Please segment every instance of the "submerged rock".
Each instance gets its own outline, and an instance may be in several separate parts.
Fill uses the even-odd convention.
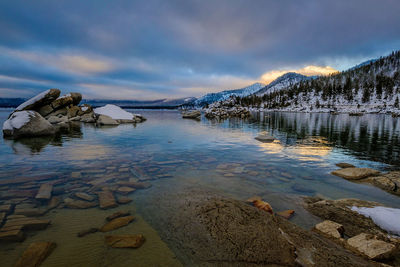
[[[51,197],[53,186],[50,184],[42,184],[39,189],[38,193],[35,197],[36,199],[41,200],[49,200]]]
[[[106,217],[107,222],[108,221],[112,221],[111,220],[121,217],[128,216],[130,215],[130,212],[124,211],[120,211],[113,213],[113,214]]]
[[[98,193],[99,202],[101,210],[102,209],[106,209],[113,208],[118,206],[114,197],[113,193],[110,191],[102,191]]]
[[[6,137],[18,138],[25,137],[38,136],[51,135],[55,134],[56,130],[51,124],[38,113],[34,111],[19,111],[13,113],[8,120],[5,121],[3,125],[3,135]]]
[[[56,247],[56,244],[52,242],[36,242],[31,244],[30,244],[28,248],[24,251],[22,255],[19,259],[15,265],[15,267],[35,267],[40,266],[43,261],[47,258]]]
[[[64,199],[65,206],[69,208],[81,209],[85,209],[90,208],[97,206],[97,203],[93,202],[86,201],[82,200],[77,200],[69,198],[65,198],[67,199]]]
[[[95,197],[86,193],[82,192],[79,192],[75,193],[75,195],[76,197],[81,199],[87,201],[91,202],[92,201],[96,198]]]
[[[102,232],[106,232],[114,230],[122,227],[127,225],[132,221],[134,220],[134,216],[124,216],[126,217],[122,217],[116,218],[107,223],[100,228],[101,233]]]
[[[293,210],[286,210],[284,211],[276,212],[276,215],[278,215],[286,219],[289,219],[294,215],[295,211]]]
[[[332,172],[331,174],[347,179],[352,180],[358,180],[372,176],[376,176],[380,174],[380,172],[379,171],[368,168],[342,168],[344,169],[337,170]]]
[[[89,228],[89,229],[81,231],[76,235],[79,237],[83,237],[89,234],[98,232],[100,230],[97,228]]]
[[[141,246],[144,243],[145,239],[143,235],[139,234],[137,235],[115,235],[105,236],[105,241],[108,246],[115,248],[137,248]]]
[[[355,168],[355,166],[351,164],[342,162],[340,163],[335,164],[337,167],[342,168]]]

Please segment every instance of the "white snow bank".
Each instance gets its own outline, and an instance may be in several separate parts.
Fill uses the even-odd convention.
[[[18,106],[15,110],[16,111],[22,110],[23,109],[29,105],[30,105],[44,98],[50,91],[50,89],[49,89],[35,96],[23,103]]]
[[[86,106],[82,106],[81,109],[83,112],[87,111],[88,109],[88,107]]]
[[[30,111],[19,111],[21,112],[16,112],[12,114],[10,118],[3,123],[3,130],[9,130],[18,129],[22,127],[24,125],[29,122],[31,117],[34,116],[34,112]]]
[[[128,112],[124,110],[118,106],[110,104],[106,104],[108,105],[98,108],[94,109],[94,111],[96,114],[105,115],[110,117],[115,120],[122,119],[128,120],[132,120],[134,116],[133,114]]]
[[[385,230],[392,234],[400,236],[400,209],[383,207],[381,206],[377,206],[372,208],[362,207],[358,207],[354,206],[350,209],[370,218],[380,227]]]

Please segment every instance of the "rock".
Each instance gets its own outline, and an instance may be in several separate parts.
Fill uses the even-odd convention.
[[[64,123],[68,122],[68,118],[67,116],[63,116],[59,115],[61,116],[51,116],[46,120],[52,124]]]
[[[109,221],[110,221],[117,218],[126,216],[130,215],[130,212],[124,211],[120,211],[113,213],[113,214],[106,217],[106,220]]]
[[[35,198],[39,200],[49,200],[51,197],[51,195],[53,187],[51,184],[42,184],[39,189],[38,193]]]
[[[395,183],[391,180],[388,178],[384,176],[379,176],[377,177],[372,177],[371,179],[373,184],[378,187],[386,191],[393,192],[395,192],[397,187]]]
[[[359,200],[355,199],[323,200],[325,199],[306,197],[304,199],[306,203],[305,208],[314,215],[326,220],[333,221],[342,225],[346,231],[346,235],[350,236],[354,236],[364,232],[372,234],[378,234],[385,233],[385,231],[375,224],[371,218],[368,218],[350,209],[354,206],[359,207],[373,207],[379,205],[379,203]]]
[[[6,222],[0,230],[2,232],[19,229],[24,230],[41,230],[46,228],[50,224],[50,220],[42,220],[34,218],[27,217],[23,215],[13,215],[8,217]]]
[[[276,214],[286,219],[289,219],[294,215],[295,211],[293,210],[286,210],[284,211],[276,212]]]
[[[263,135],[260,135],[254,138],[257,140],[261,142],[265,142],[265,143],[269,142],[273,142],[275,139],[274,137],[266,134],[261,134]]]
[[[5,212],[7,215],[10,211],[11,212],[13,206],[10,204],[3,204],[5,205],[0,205],[0,212]]]
[[[80,116],[77,116],[70,118],[69,121],[81,121],[81,117]]]
[[[144,243],[145,239],[143,235],[139,234],[137,235],[113,235],[105,236],[105,241],[108,246],[115,248],[137,248],[141,246]]]
[[[52,242],[35,242],[31,244],[30,244],[28,248],[24,251],[22,255],[17,262],[15,266],[16,267],[36,267],[40,266],[43,261],[49,256],[56,247],[56,244]]]
[[[67,114],[68,118],[72,118],[78,116],[79,112],[81,111],[80,107],[76,106],[72,106],[68,108],[67,109]]]
[[[343,225],[337,223],[329,220],[326,220],[322,222],[316,225],[315,224],[314,230],[321,233],[326,236],[330,238],[338,239],[343,237],[344,232],[344,228]]]
[[[76,194],[75,192],[75,197],[79,198],[83,200],[89,201],[90,202],[94,200],[95,198],[95,197],[86,193],[82,192],[77,192]]]
[[[99,108],[94,109],[94,113],[100,117],[102,116],[106,116],[116,121],[118,120],[122,122],[134,122],[136,117],[141,115],[135,115],[131,113],[124,110],[118,106],[110,104],[108,104],[104,106]]]
[[[95,123],[96,121],[95,117],[93,112],[91,112],[86,114],[85,114],[81,116],[81,122],[90,123]]]
[[[261,210],[263,210],[271,214],[273,214],[273,212],[272,208],[269,203],[265,202],[261,200],[255,200],[252,202],[254,206]]]
[[[341,163],[337,163],[336,166],[340,168],[355,168],[355,166],[351,164],[342,162]]]
[[[130,187],[137,189],[144,189],[148,188],[152,186],[150,183],[144,182],[130,182],[120,181],[116,183],[119,185]]]
[[[345,168],[343,169],[342,169],[331,172],[331,174],[347,179],[352,180],[358,180],[372,176],[376,176],[380,174],[380,172],[379,171],[368,168]]]
[[[48,211],[49,210],[59,207],[58,206],[61,202],[61,201],[60,197],[54,196],[53,196],[50,201],[47,207]]]
[[[91,105],[87,104],[84,104],[78,108],[80,108],[80,110],[77,115],[80,116],[82,116],[89,113],[93,113],[93,109]]]
[[[13,113],[8,120],[5,121],[3,125],[3,135],[6,137],[18,138],[23,137],[29,137],[38,136],[51,135],[55,134],[56,130],[51,124],[38,113],[34,111],[19,111]]]
[[[22,203],[15,206],[14,214],[18,215],[33,216],[40,216],[46,213],[47,211],[46,209],[40,208],[40,209],[35,206],[37,205],[26,203]]]
[[[89,234],[98,232],[100,230],[97,228],[89,228],[89,229],[81,231],[77,234],[77,237],[83,237]]]
[[[54,111],[53,107],[49,104],[44,106],[42,106],[39,110],[38,108],[38,113],[44,117],[45,117]]]
[[[100,206],[101,209],[106,209],[113,208],[118,206],[112,192],[110,191],[102,191],[98,193],[98,194]]]
[[[82,97],[81,93],[75,92],[71,92],[70,95],[71,96],[73,101],[72,104],[76,106],[79,105],[80,101],[81,103]]]
[[[132,202],[132,199],[128,197],[122,196],[118,196],[117,198],[117,202],[120,204],[126,204]]]
[[[50,103],[59,97],[60,93],[60,89],[50,89],[48,90],[43,92],[28,100],[17,107],[14,112],[18,111],[27,110],[36,110],[43,106],[44,106]]]
[[[80,200],[76,200],[69,198],[65,198],[67,199],[64,199],[65,206],[69,208],[81,209],[85,209],[90,208],[97,206],[97,203],[93,202],[91,202]]]
[[[128,225],[132,220],[133,222],[134,218],[133,216],[124,216],[126,217],[121,217],[114,219],[111,221],[102,226],[100,229],[101,232],[108,232],[122,227]]]
[[[118,193],[126,195],[131,193],[135,191],[137,189],[125,186],[121,186],[123,187],[119,187],[117,190]]]
[[[182,113],[182,118],[195,119],[199,119],[201,116],[201,112],[197,110],[193,111],[189,111],[185,112]]]
[[[67,116],[68,112],[67,108],[63,108],[56,110],[45,116],[46,120],[47,119],[52,116],[57,116],[55,117],[62,116]]]
[[[365,256],[369,259],[374,260],[383,260],[392,258],[396,250],[396,246],[387,242],[377,239],[374,235],[363,233],[348,239],[347,244],[354,250]]]
[[[0,227],[2,225],[4,220],[5,220],[6,216],[6,213],[4,212],[0,212]]]
[[[170,192],[160,191],[155,194],[150,194],[144,198],[143,206],[147,209],[157,209],[157,213],[152,214],[144,218],[150,220],[159,233],[163,240],[171,240],[170,245],[185,266],[209,266],[213,265],[230,266],[358,266],[375,266],[371,262],[355,255],[334,242],[328,240],[313,232],[302,229],[289,221],[278,216],[274,216],[266,212],[253,207],[241,201],[221,196],[219,191],[215,192],[197,185],[190,190],[174,190]]]
[[[295,191],[307,194],[310,194],[315,193],[315,190],[312,189],[308,187],[306,187],[300,184],[296,183],[292,185],[291,188]]]
[[[119,125],[119,123],[115,120],[108,116],[104,115],[99,115],[98,119],[97,120],[97,124],[100,125]]]
[[[65,107],[66,107],[72,104],[73,103],[73,99],[71,95],[69,94],[62,96],[57,98],[57,99],[50,103],[54,110],[56,110]]]
[[[0,231],[0,242],[20,242],[24,240],[25,239],[25,235],[21,229],[17,229],[6,231],[1,231],[1,228]]]

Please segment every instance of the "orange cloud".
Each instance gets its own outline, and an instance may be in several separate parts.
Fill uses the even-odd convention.
[[[329,66],[319,66],[311,65],[300,69],[282,70],[275,70],[264,73],[261,77],[261,82],[266,83],[268,84],[280,76],[288,72],[295,72],[306,76],[323,75],[328,75],[339,71]]]

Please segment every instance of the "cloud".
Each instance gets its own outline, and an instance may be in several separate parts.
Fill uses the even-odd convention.
[[[277,70],[269,71],[263,74],[260,79],[263,82],[268,84],[280,76],[288,72],[294,72],[307,76],[313,76],[317,75],[322,76],[328,75],[339,71],[329,66],[317,66],[311,65],[299,69]]]
[[[16,80],[0,78],[0,86],[8,90],[4,92],[28,97],[49,87],[60,87],[63,91],[78,90],[94,98],[112,98],[128,96],[152,97],[183,97],[245,86],[259,80],[266,82],[288,71],[301,69],[305,75],[314,75],[331,71],[327,65],[334,69],[343,70],[365,60],[382,56],[400,47],[400,28],[392,25],[400,25],[400,1],[392,0],[346,0],[329,1],[311,0],[285,1],[253,0],[250,5],[247,0],[169,0],[130,1],[126,0],[66,1],[37,0],[25,2],[15,1],[0,1],[0,51],[0,75],[20,79]],[[114,90],[93,91],[93,87],[83,87],[82,83],[100,86]],[[307,69],[303,66],[314,66]]]

